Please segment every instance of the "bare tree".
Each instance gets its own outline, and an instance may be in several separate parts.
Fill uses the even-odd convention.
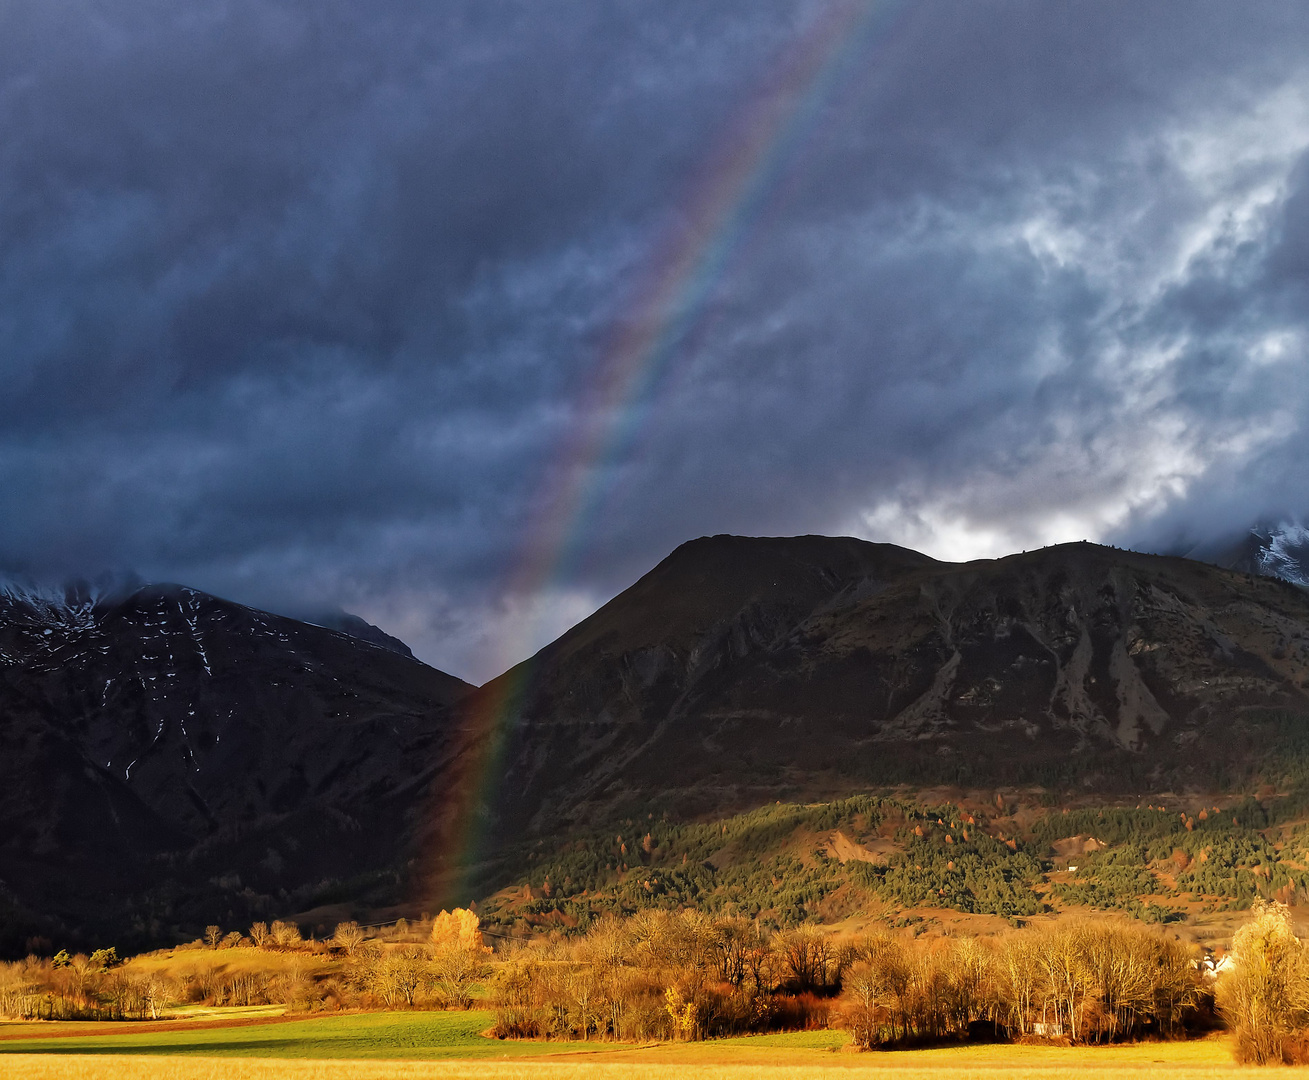
[[[747,920],[739,918],[720,920],[712,942],[719,979],[736,989],[745,982],[748,968],[748,953],[757,936],[755,926]]]
[[[466,1009],[472,1005],[471,986],[485,975],[487,969],[485,948],[469,948],[456,944],[448,944],[444,946],[434,948],[430,967],[435,988],[447,1006]]]
[[[353,957],[364,939],[364,934],[358,923],[353,921],[348,921],[337,924],[333,937],[333,942],[344,951],[347,956]]]
[[[777,952],[774,948],[771,933],[756,922],[751,927],[744,946],[742,958],[746,974],[756,995],[770,993],[779,979],[780,962]]]
[[[844,981],[847,1003],[844,1013],[844,1019],[851,1032],[854,1044],[861,1049],[868,1049],[884,1040],[884,1033],[889,1031],[893,1038],[895,1033],[894,1020],[898,996],[894,985],[893,974],[887,965],[866,957],[857,960],[850,966]]]
[[[956,938],[950,948],[947,960],[950,988],[949,998],[950,1022],[953,1030],[966,1035],[973,1023],[987,1020],[994,1021],[996,1016],[995,981],[995,958],[993,950],[975,937]]]
[[[300,944],[302,940],[299,927],[293,922],[279,920],[272,924],[269,934],[274,944],[283,949],[290,949]]]
[[[784,968],[793,986],[801,992],[810,992],[827,988],[834,982],[839,970],[839,956],[830,939],[822,932],[812,926],[803,926],[782,934],[779,943],[779,951]]]
[[[372,962],[369,977],[370,983],[375,993],[391,1006],[402,1004],[413,1007],[420,991],[432,977],[424,950],[414,946],[387,949]]]
[[[1010,1029],[1022,1037],[1030,1034],[1038,996],[1038,986],[1041,975],[1041,966],[1038,953],[1039,945],[1033,932],[1012,935],[1004,942],[996,968],[997,994],[1003,1004],[1005,1022]]]

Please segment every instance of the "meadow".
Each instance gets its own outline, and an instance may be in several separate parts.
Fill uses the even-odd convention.
[[[0,1005],[13,1020],[0,1023],[0,1077],[350,1077],[521,1077],[600,1080],[611,1075],[692,1080],[872,1075],[902,1078],[1227,1076],[1243,1070],[1235,1061],[1302,1060],[1309,1023],[1309,953],[1295,935],[1290,907],[1255,896],[1249,922],[1230,939],[1234,967],[1215,984],[1198,964],[1199,949],[1169,928],[1142,926],[1143,911],[1121,905],[1095,919],[1049,919],[980,936],[926,933],[906,919],[862,934],[805,924],[780,930],[741,916],[653,906],[580,920],[574,929],[488,946],[475,912],[463,909],[374,929],[340,922],[331,938],[304,940],[295,923],[254,924],[247,935],[213,926],[191,944],[119,961],[114,951],[28,958],[0,970]],[[1105,890],[1118,869],[1116,844],[1137,845],[1132,864],[1166,861],[1179,873],[1188,838],[1205,834],[1194,861],[1205,868],[1222,838],[1209,817],[1165,819],[1160,809],[1038,817],[1029,832],[1099,831],[1095,850],[1075,854],[1099,875],[1075,884]],[[847,844],[884,844],[886,830],[926,865],[939,840],[949,874],[985,839],[974,813],[876,823],[875,806],[860,802]],[[791,809],[778,806],[729,840],[744,850],[795,828]],[[637,850],[689,845],[694,836],[655,837],[650,831]],[[1079,1045],[1032,1044],[1027,1040],[1046,1029]],[[1011,863],[1023,847],[1011,837],[991,844]],[[978,890],[996,883],[969,863],[965,868]],[[1225,1020],[1234,1034],[1195,1038]],[[1277,976],[1267,988],[1254,975],[1266,968]]]
[[[3,1059],[0,1072],[27,1080],[156,1080],[399,1080],[666,1080],[849,1080],[853,1076],[884,1077],[888,1080],[1056,1080],[1067,1076],[1096,1080],[1140,1080],[1161,1076],[1199,1080],[1233,1076],[1255,1071],[1232,1063],[1229,1038],[1217,1037],[1185,1043],[1148,1043],[1102,1047],[971,1045],[932,1049],[855,1053],[844,1050],[830,1032],[783,1037],[761,1036],[701,1043],[635,1046],[534,1044],[520,1058],[471,1060],[451,1043],[433,1049],[457,1056],[438,1061],[418,1047],[392,1060],[334,1060],[321,1057],[219,1057],[192,1050],[180,1056],[135,1053],[113,1054],[14,1054]]]
[[[0,1054],[28,1053],[94,1055],[195,1055],[214,1057],[348,1058],[363,1059],[510,1057],[537,1054],[553,1044],[493,1040],[480,1035],[495,1022],[490,1011],[473,1010],[465,1012],[374,1012],[291,1020],[261,1016],[256,1022],[211,1026],[204,1020],[167,1022],[138,1033],[132,1024],[69,1025],[61,1022],[0,1025]]]

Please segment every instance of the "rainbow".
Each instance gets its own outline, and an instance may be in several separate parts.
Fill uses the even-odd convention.
[[[774,76],[741,110],[696,178],[633,293],[636,298],[600,353],[573,426],[546,472],[543,495],[524,533],[521,556],[507,584],[506,596],[532,596],[566,575],[577,557],[588,527],[604,502],[606,466],[627,451],[649,414],[652,395],[694,324],[805,140],[815,131],[823,108],[877,40],[883,40],[906,3],[902,0],[840,0],[827,5],[776,67]],[[529,621],[518,633],[500,643],[500,670],[510,669],[479,691],[462,728],[450,783],[439,802],[428,861],[434,870],[423,883],[424,899],[443,902],[465,899],[501,771],[504,750],[533,677],[533,659],[508,667],[537,638]]]

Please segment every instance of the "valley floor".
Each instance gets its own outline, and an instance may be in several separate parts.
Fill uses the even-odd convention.
[[[0,1074],[38,1080],[308,1080],[610,1080],[840,1080],[855,1074],[899,1080],[1053,1080],[1070,1076],[1096,1080],[1143,1080],[1157,1076],[1194,1078],[1225,1077],[1255,1071],[1233,1065],[1228,1038],[1217,1036],[1195,1041],[1084,1048],[1000,1045],[972,1045],[920,1050],[854,1053],[843,1032],[821,1031],[756,1036],[694,1043],[627,1045],[599,1043],[500,1042],[480,1035],[492,1022],[489,1012],[461,1013],[362,1013],[310,1019],[230,1024],[181,1020],[168,1025],[109,1025],[0,1024]]]

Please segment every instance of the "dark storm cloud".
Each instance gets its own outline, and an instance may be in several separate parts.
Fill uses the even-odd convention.
[[[937,4],[890,5],[792,134],[773,178],[645,402],[644,423],[595,469],[586,489],[607,493],[586,526],[577,571],[532,596],[503,592],[548,474],[620,319],[636,309],[650,261],[717,160],[731,160],[739,123],[829,7],[819,3],[623,3],[67,2],[16,2],[0,11],[0,564],[42,577],[125,567],[285,609],[340,602],[407,638],[425,658],[479,679],[503,658],[491,642],[505,627],[537,618],[537,638],[561,628],[688,537],[708,532],[853,531],[958,557],[1086,535],[1162,544],[1309,506],[1303,446],[1309,267],[1309,28],[1298,4]]]

